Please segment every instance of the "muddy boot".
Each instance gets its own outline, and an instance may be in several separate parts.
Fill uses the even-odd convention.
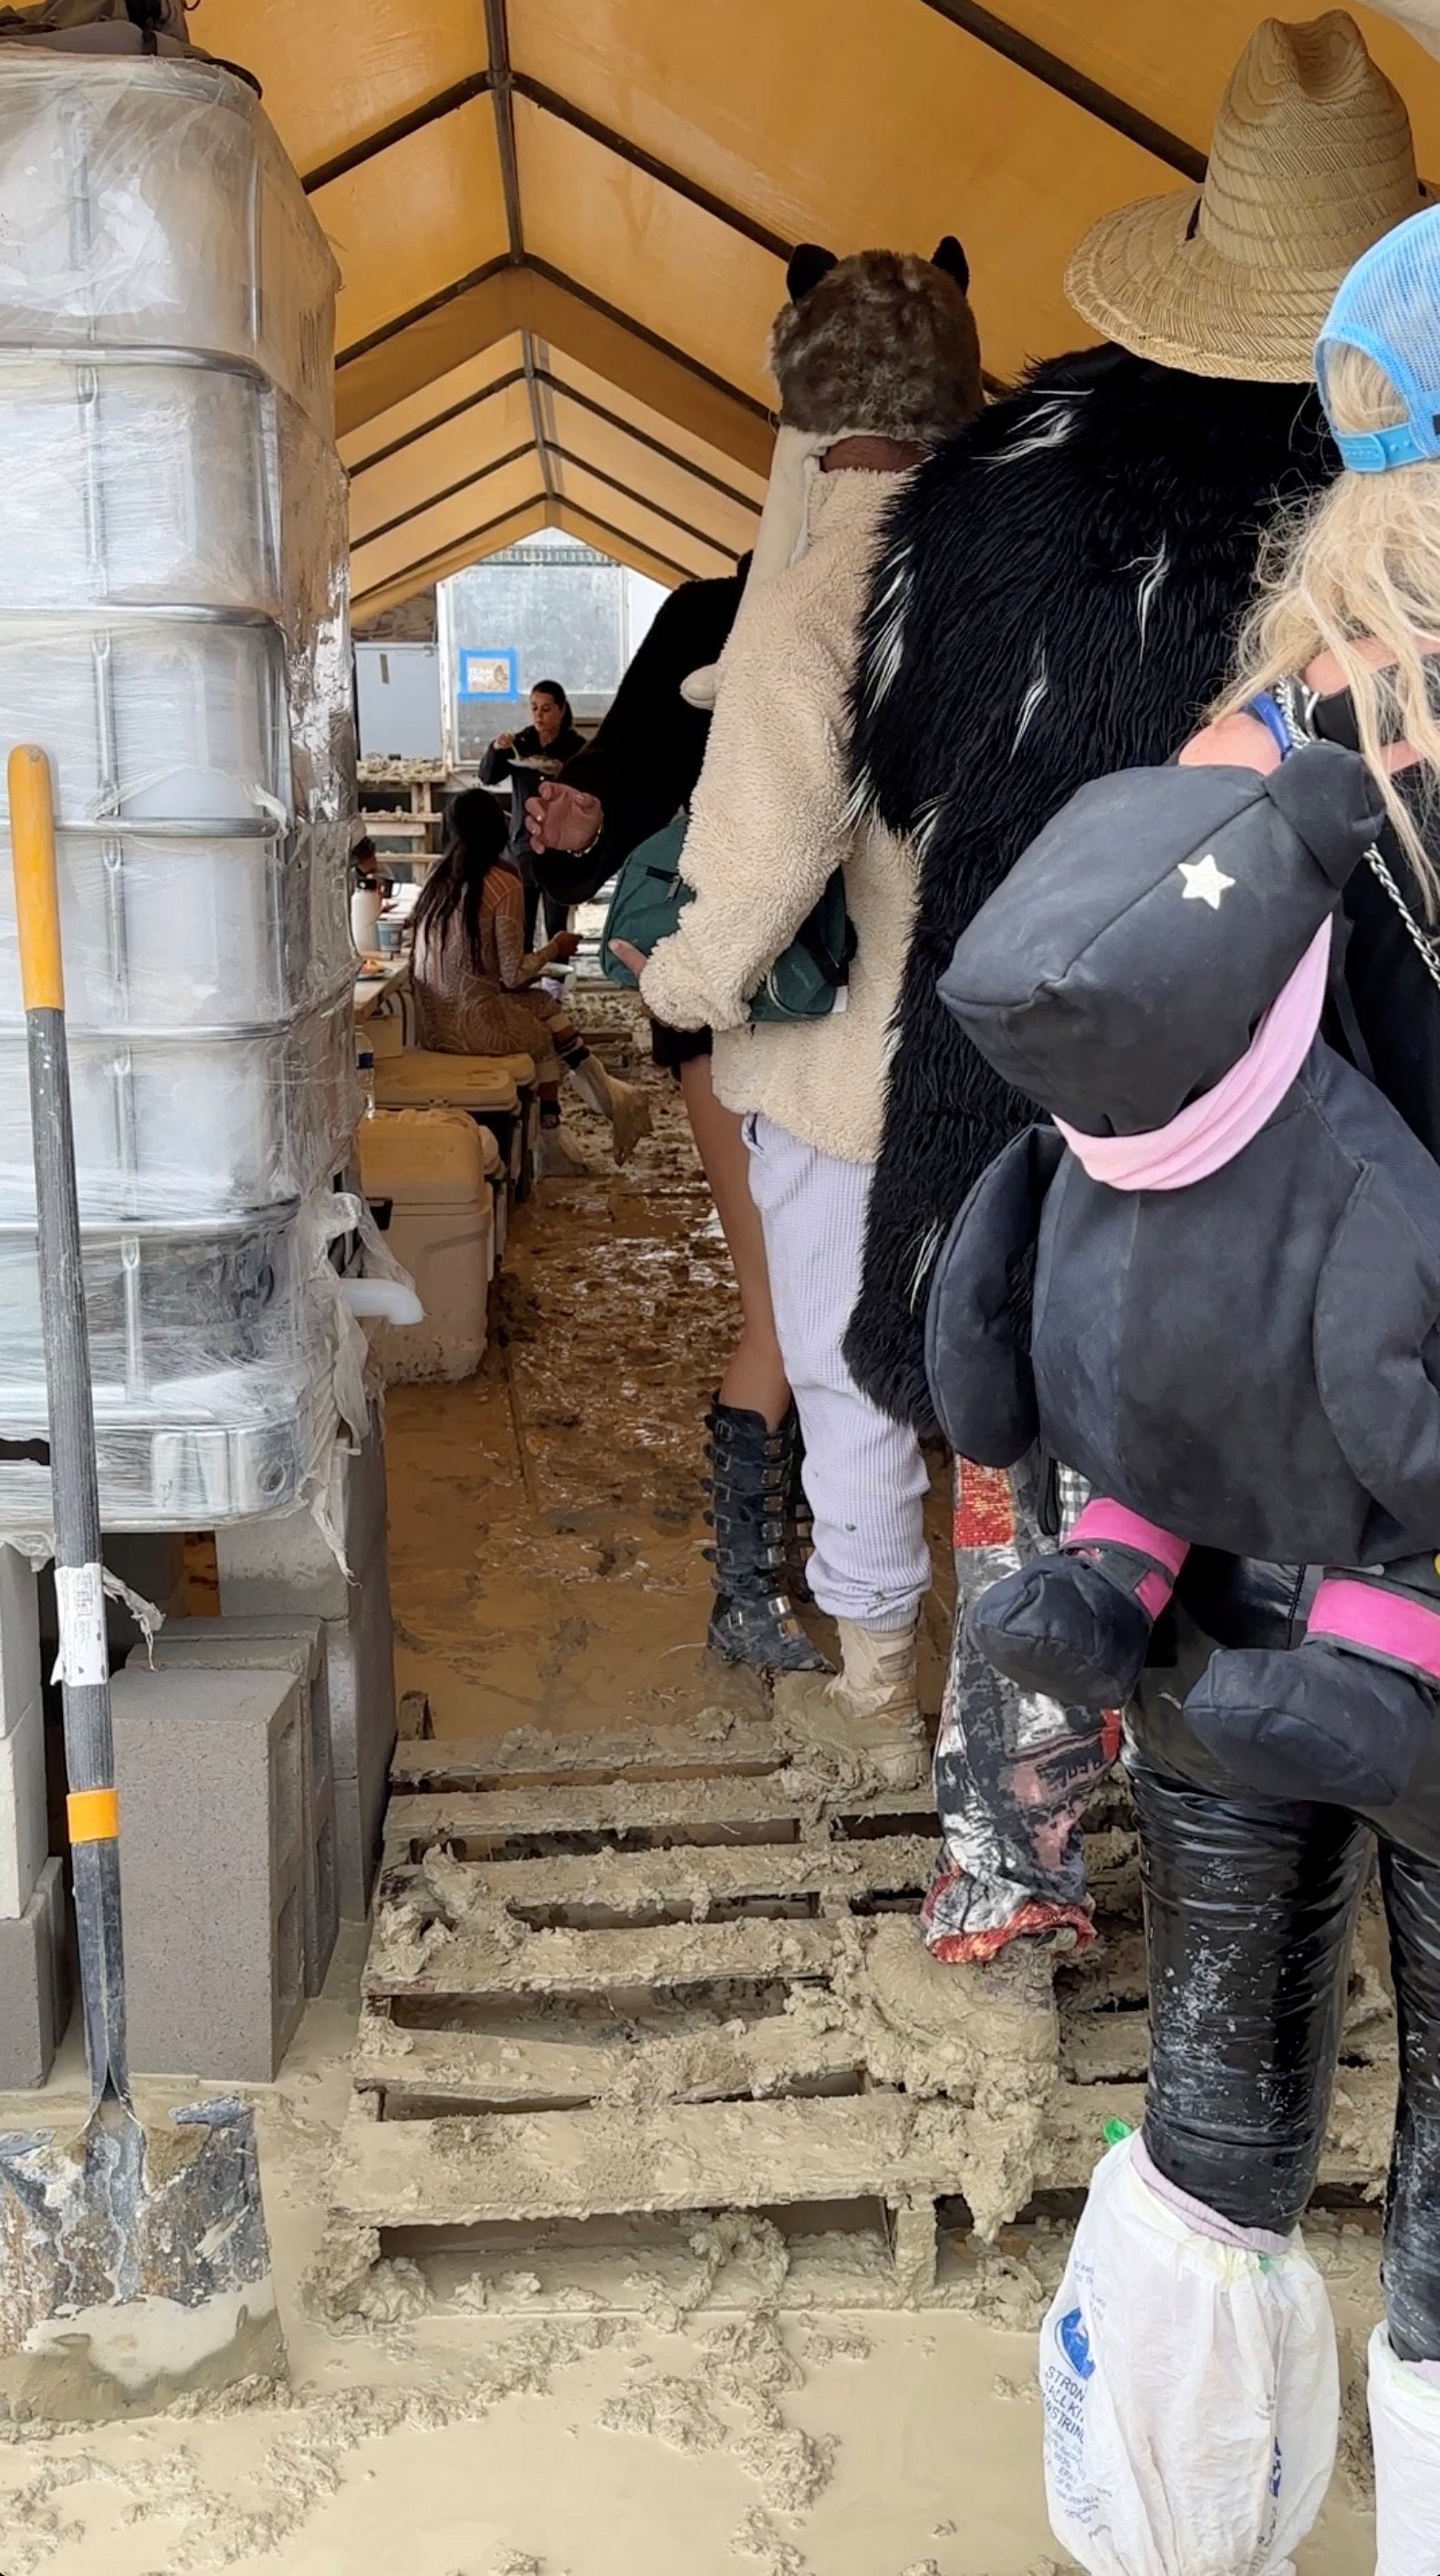
[[[592,1176],[589,1165],[572,1150],[565,1138],[558,1117],[551,1121],[543,1116],[536,1154],[536,1176],[540,1179],[571,1179]]]
[[[612,1077],[592,1054],[587,1053],[568,1067],[571,1080],[587,1104],[612,1124],[614,1159],[621,1166],[629,1159],[636,1143],[653,1132],[650,1101],[642,1090]]]
[[[801,1627],[785,1586],[785,1508],[794,1435],[789,1423],[770,1433],[760,1413],[725,1406],[715,1399],[708,1415],[712,1472],[712,1508],[706,1517],[715,1534],[715,1546],[707,1552],[716,1569],[717,1596],[709,1630],[708,1644],[725,1659],[764,1671],[826,1675],[833,1668]]]
[[[930,1752],[918,1703],[916,1672],[917,1629],[878,1633],[841,1618],[838,1623],[843,1658],[841,1672],[827,1682],[807,1679],[786,1682],[776,1693],[776,1711],[799,1743],[863,1760],[887,1785],[901,1789],[920,1785],[926,1774]]]

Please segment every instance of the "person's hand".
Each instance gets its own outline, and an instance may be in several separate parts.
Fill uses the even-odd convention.
[[[608,943],[611,954],[639,980],[648,963],[648,956],[632,943],[624,940],[613,940]]]
[[[576,931],[567,930],[557,935],[550,944],[554,956],[557,962],[568,962],[575,957],[581,946],[581,937]]]
[[[515,747],[515,735],[510,732],[503,732],[494,737],[492,748],[501,751],[513,751]]]
[[[553,849],[577,855],[586,851],[596,840],[603,825],[603,808],[598,797],[557,782],[547,781],[525,802],[524,815],[532,849],[537,855]]]

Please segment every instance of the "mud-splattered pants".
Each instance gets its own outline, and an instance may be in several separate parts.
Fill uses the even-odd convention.
[[[760,1114],[745,1120],[752,1197],[761,1216],[779,1344],[799,1413],[805,1453],[803,1479],[814,1520],[814,1554],[807,1573],[814,1596],[825,1612],[878,1632],[895,1633],[912,1627],[932,1577],[922,1513],[929,1480],[917,1439],[864,1397],[844,1361],[841,1347],[858,1291],[866,1216],[874,1168],[822,1153]]]

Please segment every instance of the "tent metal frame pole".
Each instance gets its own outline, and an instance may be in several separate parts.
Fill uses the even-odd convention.
[[[364,474],[487,402],[493,397],[525,381],[525,370],[519,367],[507,371],[471,395],[441,411],[349,467],[349,479],[352,486]]]
[[[1155,158],[1197,183],[1204,180],[1207,163],[1206,154],[1019,30],[976,0],[924,0],[924,4],[950,23]]]
[[[548,369],[542,366],[537,371],[539,380],[553,392],[623,433],[626,437],[680,469],[758,519],[762,503],[732,486],[720,477]]]
[[[630,500],[639,508],[667,523],[717,554],[738,562],[740,551],[634,489],[621,479],[557,442],[552,453],[563,463],[568,463]]]
[[[511,77],[512,90],[547,114],[590,139],[665,188],[682,197],[783,264],[788,262],[795,244],[716,193],[570,101],[564,95],[522,72]]]
[[[373,584],[370,591],[357,593],[354,605],[355,611],[363,616],[365,601],[383,591],[389,591],[399,582],[408,581],[412,574],[423,575],[430,565],[441,563],[460,550],[480,543],[488,534],[522,516],[526,511],[545,504],[545,494],[539,491],[475,529],[388,575],[383,580]]]
[[[307,195],[316,193],[419,132],[457,112],[491,89],[491,75],[488,69],[441,90],[423,104],[337,154],[302,176],[301,185]]]
[[[360,551],[430,510],[478,484],[500,470],[532,454],[532,441],[527,441],[493,459],[480,468],[437,491],[381,524],[352,539],[352,551]]]
[[[491,279],[520,265],[507,253],[485,263],[374,330],[360,340],[337,352],[335,362],[337,371],[370,354],[411,327],[486,284]]]

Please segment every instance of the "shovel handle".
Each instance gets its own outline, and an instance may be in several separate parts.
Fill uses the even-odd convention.
[[[48,755],[28,745],[14,749],[7,762],[12,851],[27,1037],[37,1216],[40,1298],[48,1398],[57,1598],[70,1834],[83,2000],[93,2103],[112,2096],[128,2104],[119,1856],[97,1464],[65,1016],[53,791]]]
[[[48,756],[35,745],[14,748],[8,762],[8,788],[23,998],[26,1014],[37,1009],[65,1009],[52,778]]]

